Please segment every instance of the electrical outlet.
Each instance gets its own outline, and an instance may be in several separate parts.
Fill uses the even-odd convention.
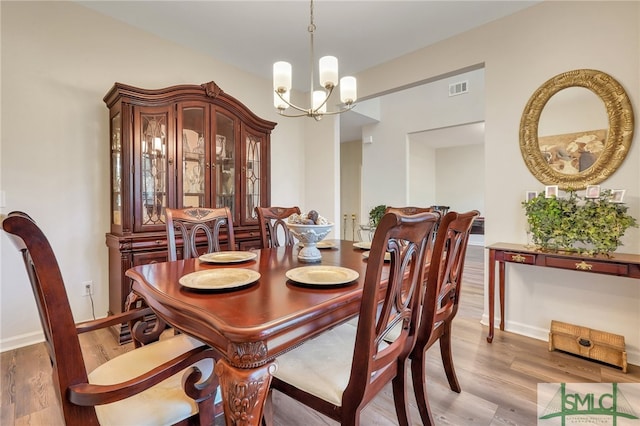
[[[83,296],[88,296],[93,295],[94,291],[93,285],[93,281],[87,281],[82,283],[83,292]]]

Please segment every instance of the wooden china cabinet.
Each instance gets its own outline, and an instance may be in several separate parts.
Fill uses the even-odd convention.
[[[276,123],[259,118],[236,99],[225,93],[213,81],[200,85],[180,85],[157,90],[149,90],[116,83],[103,99],[109,109],[110,126],[111,178],[111,227],[105,238],[109,254],[109,310],[111,314],[123,311],[132,284],[124,274],[132,266],[167,260],[167,241],[165,223],[165,209],[195,206],[206,207],[229,207],[232,211],[237,249],[245,249],[260,246],[259,233],[254,206],[270,206],[270,135]],[[128,327],[119,327],[120,343],[130,340]]]

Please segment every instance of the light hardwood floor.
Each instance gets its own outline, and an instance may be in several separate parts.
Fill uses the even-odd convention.
[[[483,307],[483,279],[484,251],[482,247],[469,246],[465,268],[461,308],[454,322],[454,360],[462,391],[459,395],[449,390],[437,346],[430,350],[427,362],[427,376],[429,397],[437,425],[489,425],[493,426],[512,425],[532,426],[536,424],[537,408],[536,401],[537,383],[584,382],[640,382],[640,366],[629,366],[627,375],[615,368],[559,352],[548,352],[548,343],[497,330],[493,345],[486,342],[487,327],[480,324]],[[1,406],[0,425],[63,425],[52,384],[50,364],[43,343],[1,353]],[[295,426],[336,425],[337,423],[303,406],[276,391],[274,397],[275,425],[280,426]],[[108,331],[100,331],[82,335],[82,344],[86,357],[89,371],[108,359],[130,349],[129,345],[119,346]],[[392,399],[391,386],[387,387],[363,412],[361,422],[363,426],[397,425]],[[412,399],[412,419],[415,426],[420,424],[419,414]]]

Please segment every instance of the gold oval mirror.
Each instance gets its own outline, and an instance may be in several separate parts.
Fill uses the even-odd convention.
[[[559,74],[545,82],[531,97],[524,110],[520,125],[520,148],[525,163],[533,175],[544,185],[557,185],[562,189],[583,190],[588,185],[597,184],[608,178],[621,164],[629,151],[633,136],[634,118],[631,103],[625,91],[617,81],[605,73],[596,70],[582,69]]]

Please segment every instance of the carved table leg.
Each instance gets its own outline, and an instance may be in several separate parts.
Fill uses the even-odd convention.
[[[258,426],[261,422],[262,414],[273,374],[276,368],[276,364],[272,362],[252,369],[237,368],[228,363],[224,358],[216,362],[215,371],[219,378],[224,410],[226,426]]]

